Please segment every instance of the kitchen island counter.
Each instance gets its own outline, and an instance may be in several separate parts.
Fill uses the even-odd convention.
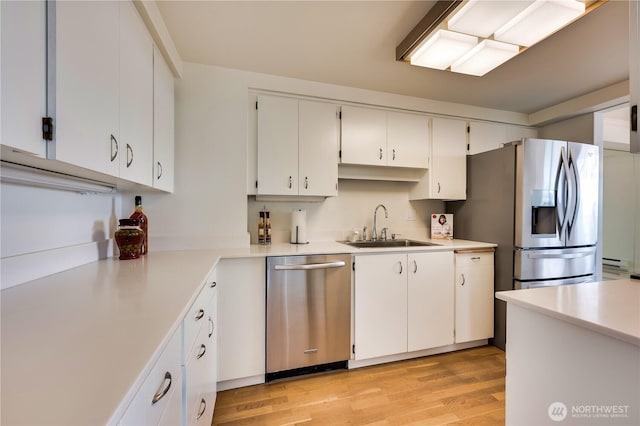
[[[628,279],[511,291],[496,293],[496,297],[507,302],[506,379],[506,423],[517,425],[551,425],[564,420],[569,425],[623,425],[640,424],[640,281]]]

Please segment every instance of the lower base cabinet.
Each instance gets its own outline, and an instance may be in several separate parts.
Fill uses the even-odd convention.
[[[493,338],[494,332],[494,258],[493,250],[488,251],[461,251],[455,253],[455,272],[456,276],[455,293],[455,343],[461,343],[483,339]]]
[[[218,382],[243,379],[262,375],[264,381],[265,366],[266,294],[266,264],[265,257],[260,258],[224,259],[217,266],[219,332],[217,345],[218,349]]]
[[[354,354],[356,360],[366,359],[415,351],[453,344],[454,296],[454,262],[453,253],[449,252],[409,253],[401,253],[355,256],[355,319]]]

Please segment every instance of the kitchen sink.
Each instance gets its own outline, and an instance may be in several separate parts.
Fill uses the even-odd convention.
[[[411,240],[403,239],[398,240],[388,240],[366,241],[343,241],[342,243],[349,245],[353,247],[362,248],[375,248],[398,247],[409,247],[432,246],[438,246],[441,244]]]

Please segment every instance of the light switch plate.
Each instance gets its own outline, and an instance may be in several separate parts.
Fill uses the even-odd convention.
[[[414,208],[409,208],[408,212],[407,213],[407,220],[410,221],[415,221],[417,212],[416,211]]]

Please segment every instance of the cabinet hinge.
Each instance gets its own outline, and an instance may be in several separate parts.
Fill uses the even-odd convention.
[[[340,110],[338,113],[338,117],[341,121],[342,117],[342,113]]]
[[[339,150],[339,159],[343,158],[342,157],[342,152],[343,151]]]
[[[355,271],[355,261],[353,261],[352,264],[352,270]]]
[[[258,110],[258,101],[256,101],[255,105],[255,109]]]
[[[42,137],[44,140],[51,141],[53,140],[53,119],[50,117],[43,117],[42,120]]]
[[[255,188],[258,188],[258,182],[256,179],[255,184]]]
[[[467,126],[467,133],[470,133],[470,126]]]
[[[355,356],[355,344],[353,344],[352,347],[352,352]]]
[[[470,149],[470,144],[467,144],[467,151],[471,150]]]

